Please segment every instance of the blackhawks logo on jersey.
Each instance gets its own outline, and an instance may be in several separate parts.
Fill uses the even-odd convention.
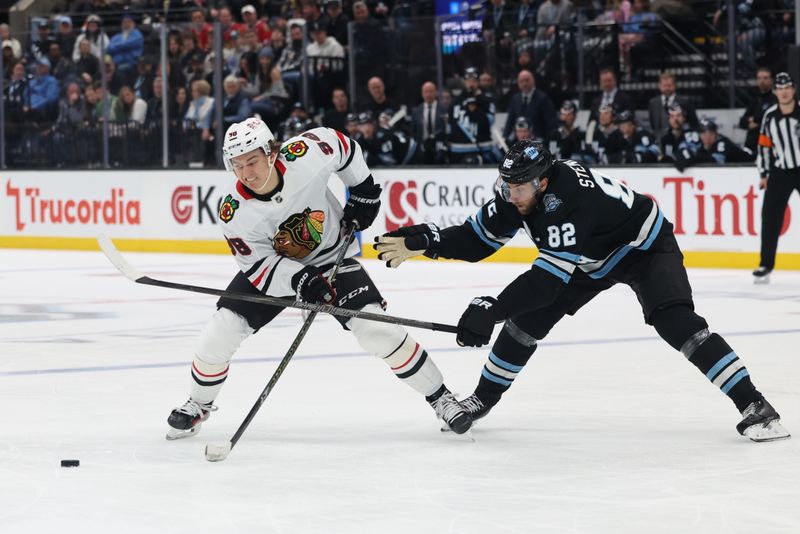
[[[223,200],[220,206],[219,213],[219,219],[226,223],[230,222],[239,206],[239,201],[233,199],[232,195],[228,194]]]
[[[325,214],[321,211],[313,211],[308,207],[301,213],[293,214],[285,221],[279,225],[277,234],[273,239],[273,248],[280,254],[288,257],[301,259],[307,256],[321,244]]]
[[[279,150],[284,155],[286,160],[291,162],[305,155],[308,150],[308,146],[303,140],[290,143]]]

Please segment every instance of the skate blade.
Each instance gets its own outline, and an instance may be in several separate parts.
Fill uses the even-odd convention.
[[[754,277],[754,284],[757,285],[764,285],[769,284],[770,280],[770,275],[765,275],[767,276],[759,277]]]
[[[780,424],[779,420],[773,420],[764,425],[753,425],[744,430],[743,434],[751,440],[755,442],[768,442],[789,439],[791,436],[787,430]]]
[[[453,432],[451,428],[445,423],[442,423],[442,425],[440,429],[440,432],[447,433],[451,433]],[[473,420],[470,430],[474,428],[475,428],[477,421]]]
[[[167,440],[171,441],[176,440],[187,438],[197,434],[200,430],[200,424],[188,430],[169,429],[165,436]]]

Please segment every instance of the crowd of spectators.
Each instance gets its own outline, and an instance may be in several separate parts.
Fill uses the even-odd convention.
[[[579,159],[596,164],[670,162],[681,168],[697,162],[752,161],[760,115],[775,100],[771,92],[771,68],[758,65],[770,41],[790,39],[791,16],[770,14],[756,1],[735,2],[741,54],[756,68],[757,94],[738,125],[749,133],[742,149],[720,134],[713,119],[698,117],[691,100],[678,92],[675,74],[663,72],[658,83],[658,93],[647,102],[647,121],[638,121],[633,97],[619,88],[618,79],[628,80],[635,71],[636,50],[647,45],[659,18],[673,15],[666,1],[655,12],[647,0],[592,2],[579,4],[593,23],[613,25],[617,33],[611,66],[599,70],[596,97],[591,101],[585,130],[576,125],[580,103],[564,95],[548,96],[547,65],[577,13],[572,0],[488,0],[482,3],[484,43],[494,56],[476,62],[467,49],[461,60],[466,66],[439,87],[433,79],[425,80],[415,95],[395,95],[387,85],[385,29],[392,24],[391,15],[408,3],[370,0],[261,0],[253,4],[230,2],[215,9],[188,2],[178,21],[168,23],[166,84],[161,78],[158,18],[147,12],[116,12],[103,1],[75,1],[67,14],[38,20],[27,47],[1,24],[7,163],[22,166],[47,160],[54,165],[100,165],[103,123],[107,121],[112,165],[160,164],[163,107],[167,107],[171,165],[215,165],[215,66],[222,70],[222,128],[257,113],[282,139],[319,124],[346,131],[359,141],[370,165],[495,163],[515,140],[533,137],[546,142],[558,157]],[[213,49],[215,21],[221,25],[222,57],[218,62]],[[355,56],[355,87],[349,87],[346,58]],[[722,25],[724,10],[706,12],[710,24]],[[432,2],[418,2],[414,14],[432,14]],[[349,42],[348,23],[355,22],[354,42]],[[768,26],[777,15],[780,25]]]

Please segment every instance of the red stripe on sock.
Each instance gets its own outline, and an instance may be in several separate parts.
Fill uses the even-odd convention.
[[[420,347],[418,343],[417,343],[415,347],[415,349],[411,357],[405,362],[401,365],[400,366],[391,368],[394,371],[401,369],[407,365],[413,360],[417,353]]]
[[[199,375],[206,378],[211,378],[218,377],[228,372],[229,366],[225,366],[227,367],[221,372],[216,374],[205,374],[199,371],[196,366],[194,362],[192,364],[193,373],[194,372]]]

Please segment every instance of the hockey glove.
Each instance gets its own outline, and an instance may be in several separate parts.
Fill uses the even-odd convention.
[[[508,317],[495,298],[485,296],[474,298],[460,318],[457,327],[457,343],[461,346],[468,346],[479,347],[489,343],[496,323],[502,322]]]
[[[333,304],[337,299],[336,290],[323,275],[323,270],[314,266],[307,266],[292,277],[292,283],[295,288],[297,299],[309,303],[318,303]]]
[[[349,189],[350,195],[345,206],[342,220],[344,224],[355,220],[358,230],[362,231],[368,228],[373,222],[377,216],[380,206],[380,202],[381,186],[373,183],[370,177],[366,182]]]
[[[423,254],[428,257],[434,259],[438,258],[441,244],[440,231],[437,225],[430,223],[399,228],[399,229],[375,238],[374,249],[379,252],[378,258],[386,263],[387,267],[396,268],[405,260]]]

